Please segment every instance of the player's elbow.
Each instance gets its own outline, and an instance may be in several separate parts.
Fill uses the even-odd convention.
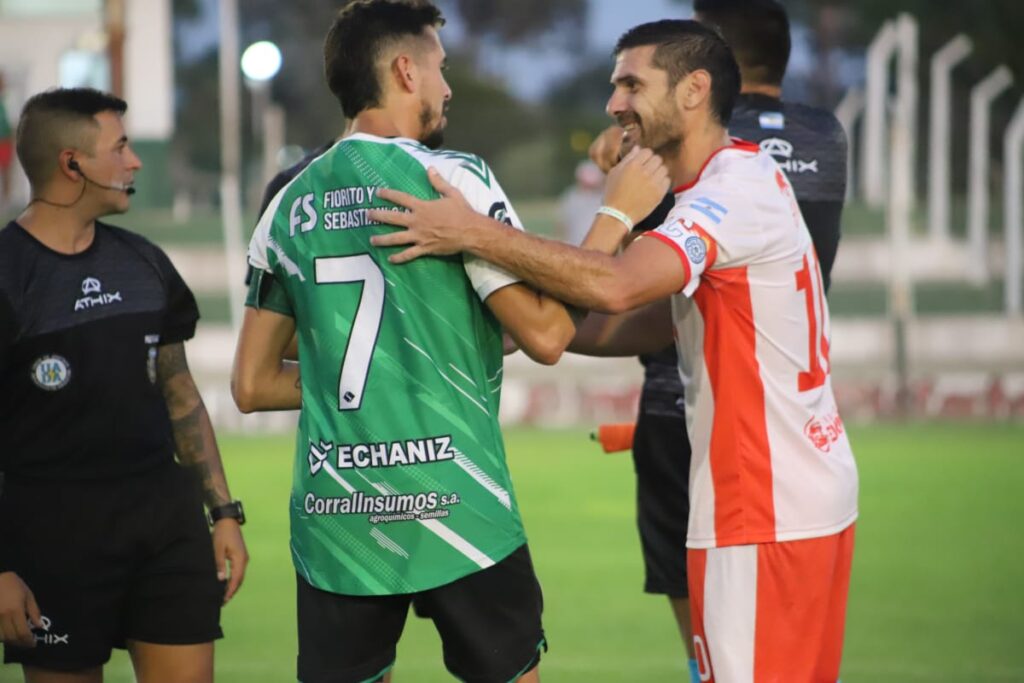
[[[232,374],[230,385],[232,397],[239,411],[245,414],[255,412],[258,408],[258,398],[254,382],[237,372]]]
[[[598,312],[612,315],[624,313],[632,309],[637,305],[628,292],[624,292],[620,290],[610,290],[602,292],[596,297],[595,304],[591,309]]]
[[[571,325],[554,325],[545,329],[536,331],[529,334],[526,339],[519,340],[520,346],[526,355],[536,362],[545,365],[553,365],[557,363],[573,338],[574,330]]]

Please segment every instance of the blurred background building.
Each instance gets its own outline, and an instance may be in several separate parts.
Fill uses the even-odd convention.
[[[172,1],[165,0],[0,0],[0,65],[6,85],[3,96],[8,115],[15,120],[23,102],[32,94],[54,86],[89,86],[113,92],[130,101],[130,120],[133,145],[148,170],[138,178],[139,197],[145,205],[169,205],[171,196],[168,160],[174,125],[174,105],[175,93]],[[27,185],[20,173],[15,173],[11,203],[20,206],[27,200]]]

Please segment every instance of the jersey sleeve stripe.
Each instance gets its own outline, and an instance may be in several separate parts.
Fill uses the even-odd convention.
[[[655,231],[649,231],[643,236],[652,237],[666,244],[672,248],[680,258],[683,265],[685,276],[683,287],[678,291],[683,291],[690,282],[692,275],[692,271],[689,259],[681,247],[672,239]]]

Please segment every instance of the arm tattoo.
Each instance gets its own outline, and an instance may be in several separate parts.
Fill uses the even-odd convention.
[[[210,419],[188,368],[183,343],[160,346],[157,362],[157,374],[169,413],[178,460],[193,470],[201,482],[207,506],[211,508],[228,503],[231,499]]]

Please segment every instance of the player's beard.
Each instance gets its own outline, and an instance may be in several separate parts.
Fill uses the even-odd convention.
[[[666,97],[654,112],[642,119],[636,112],[623,113],[617,117],[618,123],[622,127],[635,122],[639,127],[639,134],[624,138],[621,153],[623,157],[634,147],[638,145],[648,148],[664,158],[675,155],[679,151],[682,141],[682,135],[680,131],[681,115],[673,97]]]
[[[447,107],[443,104],[440,112],[425,101],[422,102],[420,116],[421,132],[420,142],[429,149],[434,150],[438,149],[443,145],[444,139],[444,127],[445,123],[444,112]]]

